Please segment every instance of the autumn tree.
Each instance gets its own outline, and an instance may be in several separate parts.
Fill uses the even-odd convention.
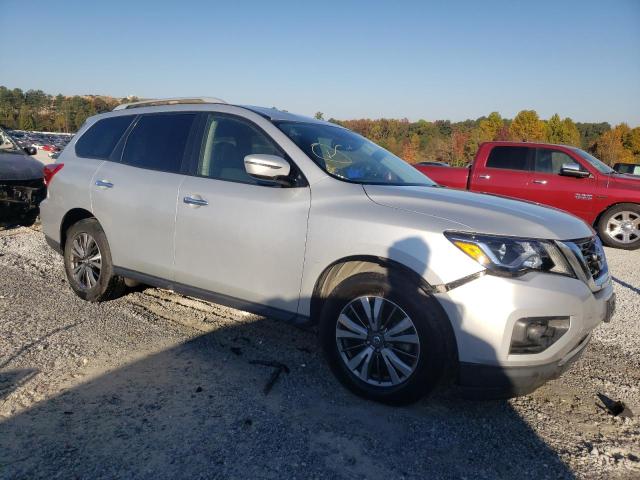
[[[516,116],[510,126],[510,134],[513,139],[519,141],[543,141],[545,137],[545,125],[539,118],[537,113],[533,110],[521,110]]]
[[[420,159],[419,155],[420,143],[420,139],[417,134],[413,134],[409,139],[409,140],[404,143],[402,151],[402,158],[407,162],[411,164],[417,163]]]
[[[629,149],[625,148],[625,141],[632,130],[624,123],[617,126],[613,129],[605,132],[596,141],[594,150],[597,157],[604,162],[610,165],[620,162],[627,163],[633,163],[634,159],[633,152]]]
[[[499,134],[502,130],[504,126],[504,122],[501,116],[498,112],[491,112],[488,117],[480,121],[479,126],[479,137],[480,141],[492,141],[496,140]]]

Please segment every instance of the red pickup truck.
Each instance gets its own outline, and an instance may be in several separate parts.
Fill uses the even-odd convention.
[[[444,186],[484,193],[496,194],[534,202],[562,209],[579,217],[595,228],[606,245],[630,250],[640,248],[640,179],[620,174],[590,154],[576,147],[538,143],[506,142],[488,142],[481,145],[473,163],[465,168],[417,165],[416,168],[436,182]]]

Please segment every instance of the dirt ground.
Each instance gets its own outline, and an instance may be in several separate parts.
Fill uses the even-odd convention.
[[[0,478],[373,478],[519,478],[640,478],[640,270],[640,252],[607,251],[618,300],[618,312],[611,323],[599,326],[583,358],[569,372],[531,395],[508,401],[467,401],[450,391],[441,391],[411,407],[393,408],[363,400],[345,391],[330,373],[321,356],[315,333],[270,320],[158,289],[137,290],[117,300],[101,304],[84,303],[71,292],[65,280],[61,259],[45,245],[42,234],[32,228],[0,231]],[[598,392],[625,403],[637,415],[627,420],[608,414],[597,406]],[[275,368],[254,361],[285,363],[290,373],[282,371],[269,394],[263,392]]]

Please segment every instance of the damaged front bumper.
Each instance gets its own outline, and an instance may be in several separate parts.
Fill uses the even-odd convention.
[[[28,225],[33,224],[39,213],[39,204],[46,196],[46,188],[42,179],[35,179],[33,180],[0,180],[0,226],[15,225]]]

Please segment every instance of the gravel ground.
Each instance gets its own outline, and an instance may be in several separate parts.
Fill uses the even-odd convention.
[[[41,232],[23,228],[0,232],[0,478],[475,478],[640,478],[640,423],[637,417],[626,419],[611,416],[596,406],[598,392],[623,402],[640,415],[640,271],[640,252],[607,251],[618,297],[618,310],[611,324],[599,326],[583,358],[562,377],[526,397],[508,401],[475,402],[462,399],[450,391],[438,393],[411,407],[393,408],[362,400],[345,391],[333,378],[320,355],[315,334],[277,322],[158,289],[139,290],[109,303],[91,304],[79,300],[66,285],[61,259],[45,245]],[[253,360],[282,362],[288,366],[267,396],[263,390],[274,369]]]

